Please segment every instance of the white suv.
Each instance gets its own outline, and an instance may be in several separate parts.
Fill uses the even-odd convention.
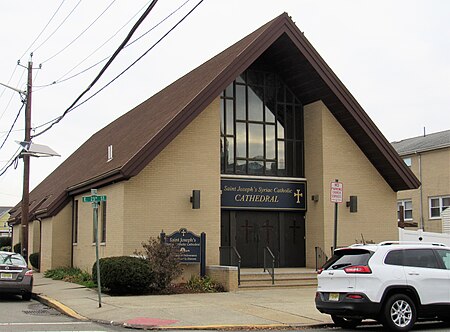
[[[441,244],[397,242],[393,241],[378,244],[356,245],[335,250],[333,257],[326,262],[322,269],[318,271],[318,287],[315,300],[317,309],[323,313],[330,314],[335,324],[341,327],[353,328],[360,324],[363,319],[369,318],[377,320],[390,330],[397,331],[407,331],[411,329],[418,318],[450,321],[450,247]]]

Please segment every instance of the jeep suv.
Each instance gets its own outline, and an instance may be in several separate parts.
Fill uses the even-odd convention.
[[[442,244],[401,242],[393,242],[362,245],[358,244],[335,250],[333,255],[318,272],[318,285],[315,302],[318,310],[323,313],[330,314],[335,324],[341,327],[353,328],[360,324],[362,320],[367,318],[376,320],[383,324],[387,329],[395,331],[409,331],[417,319],[439,319],[445,321],[450,321],[450,248]]]

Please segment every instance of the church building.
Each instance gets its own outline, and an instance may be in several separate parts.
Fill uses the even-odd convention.
[[[243,267],[262,267],[264,251],[270,250],[275,258],[277,267],[314,267],[317,249],[329,254],[335,243],[337,247],[363,241],[398,240],[396,191],[419,188],[420,183],[355,99],[285,12],[190,72],[94,134],[30,193],[29,253],[40,252],[41,271],[62,266],[74,266],[90,272],[95,259],[95,252],[91,204],[82,202],[94,187],[105,198],[99,209],[100,257],[131,255],[150,237],[158,237],[162,231],[167,234],[183,229],[197,234],[206,233],[206,266],[234,265],[237,252],[241,257]],[[13,243],[19,242],[21,211],[19,203],[11,212],[10,222],[14,223]],[[338,208],[337,239],[334,238],[335,204]]]

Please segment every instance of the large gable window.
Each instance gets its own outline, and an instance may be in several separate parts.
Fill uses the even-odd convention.
[[[221,172],[225,174],[243,174],[252,175],[304,177],[303,148],[303,108],[300,102],[281,80],[277,75],[271,72],[248,69],[231,84],[225,90],[221,95]]]

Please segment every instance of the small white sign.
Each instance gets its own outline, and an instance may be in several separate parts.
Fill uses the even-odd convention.
[[[339,182],[331,182],[330,198],[331,202],[336,203],[342,203],[343,201],[343,183]]]

